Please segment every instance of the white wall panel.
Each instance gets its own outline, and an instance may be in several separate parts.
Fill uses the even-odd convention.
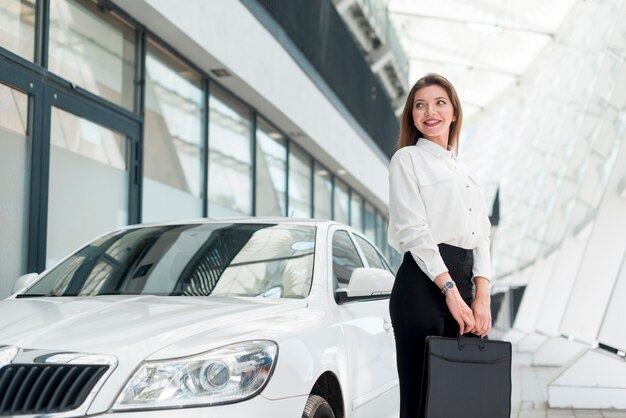
[[[626,251],[626,224],[624,220],[626,212],[626,200],[618,195],[618,186],[626,176],[626,147],[623,140],[621,145],[618,149],[617,157],[603,197],[600,204],[591,234],[584,252],[574,287],[566,309],[561,329],[562,334],[573,336],[584,341],[591,342],[596,341],[622,262],[623,256]]]
[[[626,324],[625,326],[626,310],[626,254],[623,255],[621,269],[614,288],[611,293],[611,297],[603,323],[598,337],[598,341],[609,346],[626,351]]]
[[[556,254],[553,254],[547,258],[539,261],[531,267],[531,273],[530,280],[525,290],[523,298],[518,312],[515,319],[514,328],[528,332],[534,332],[539,313],[537,306],[540,306],[544,299],[545,291],[548,286],[556,259]]]
[[[626,409],[626,362],[615,355],[599,349],[594,350],[587,350],[565,367],[559,370],[559,374],[548,384],[548,400],[550,407],[555,408]],[[623,416],[622,411],[616,411],[616,417]],[[591,416],[599,416],[591,412]]]
[[[562,242],[553,270],[545,291],[545,295],[542,304],[536,307],[539,313],[535,328],[538,331],[548,335],[556,336],[560,334],[559,329],[567,303],[572,290],[585,246],[589,234],[582,234],[576,237],[569,237]]]

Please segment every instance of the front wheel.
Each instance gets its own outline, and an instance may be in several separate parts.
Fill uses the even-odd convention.
[[[335,418],[335,414],[329,404],[324,398],[317,395],[310,395],[305,406],[302,416],[302,418]]]

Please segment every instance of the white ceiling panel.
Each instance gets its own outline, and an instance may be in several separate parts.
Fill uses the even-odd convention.
[[[455,86],[463,103],[466,117],[472,116],[483,109],[506,89],[519,80],[537,56],[554,38],[554,34],[574,4],[575,0],[531,0],[522,2],[510,0],[485,0],[478,2],[471,2],[455,0],[440,0],[429,2],[410,0],[389,0],[389,14],[410,64],[410,85],[426,73],[435,72],[447,77]]]
[[[452,20],[478,22],[552,33],[557,30],[573,5],[575,0],[491,0],[472,1],[460,0],[438,0],[429,2],[414,0],[389,0],[389,7],[390,11],[416,14],[444,18]]]

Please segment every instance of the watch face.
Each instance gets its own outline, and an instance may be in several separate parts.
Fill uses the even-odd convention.
[[[450,281],[449,281],[445,283],[445,287],[448,289],[452,289],[454,287],[454,283]]]

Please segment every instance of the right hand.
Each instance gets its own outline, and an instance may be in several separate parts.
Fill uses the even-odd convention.
[[[462,298],[456,286],[445,293],[446,303],[453,317],[459,325],[460,329],[460,334],[462,335],[467,331],[473,330],[475,326],[475,321],[473,313],[471,309]]]
[[[461,336],[466,332],[471,332],[474,328],[476,324],[473,312],[461,296],[456,285],[453,288],[445,292],[446,303],[453,317],[459,325]],[[445,282],[453,280],[448,272],[444,272],[436,277],[434,281],[437,286],[441,289]]]

